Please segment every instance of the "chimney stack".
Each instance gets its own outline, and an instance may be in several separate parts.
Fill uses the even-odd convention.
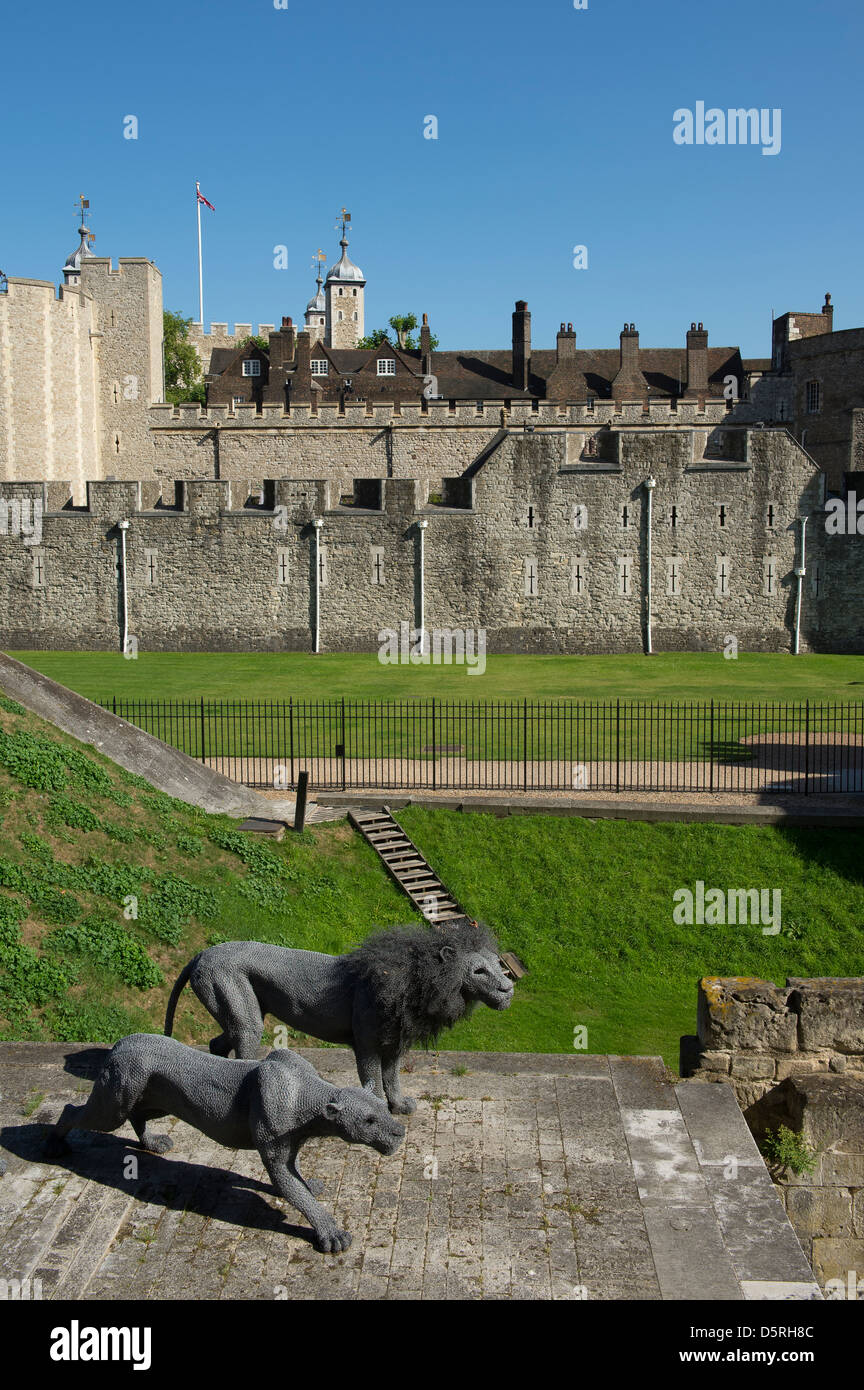
[[[644,399],[648,392],[648,387],[639,367],[639,335],[633,323],[625,323],[620,335],[619,370],[612,384],[613,399],[617,401],[635,401]]]
[[[571,323],[565,324],[561,323],[556,342],[556,364],[575,360],[576,348],[576,336]]]
[[[701,323],[692,322],[686,337],[686,395],[691,396],[705,396],[708,391],[708,334]]]
[[[512,320],[512,379],[514,387],[519,391],[527,392],[529,388],[531,353],[531,318],[527,303],[521,300],[516,302]]]
[[[432,363],[431,330],[429,326],[427,313],[423,313],[420,335],[421,369],[424,375],[432,375]]]

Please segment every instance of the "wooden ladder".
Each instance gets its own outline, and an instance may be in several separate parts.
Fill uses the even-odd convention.
[[[366,811],[348,811],[348,819],[379,856],[389,874],[412,901],[422,916],[433,926],[438,927],[469,915],[434,872],[421,852],[385,807],[380,812]],[[527,973],[524,965],[513,952],[504,952],[499,957],[502,967],[514,980]]]

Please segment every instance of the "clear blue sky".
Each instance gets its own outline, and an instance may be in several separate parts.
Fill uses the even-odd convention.
[[[3,23],[2,135],[4,187],[0,265],[7,274],[59,280],[61,264],[76,242],[73,206],[80,191],[90,198],[97,255],[150,257],[163,272],[165,305],[198,318],[194,179],[217,209],[205,210],[205,320],[279,322],[282,313],[299,320],[313,288],[312,254],[321,245],[331,264],[338,254],[336,216],[344,203],[353,215],[352,255],[367,276],[367,329],[397,313],[426,311],[443,347],[506,347],[514,299],[526,298],[532,311],[534,346],[552,346],[559,321],[572,320],[582,347],[613,346],[623,321],[635,321],[645,345],[679,345],[691,320],[703,319],[715,344],[740,344],[746,356],[768,355],[771,311],[818,309],[827,289],[836,303],[835,327],[864,325],[864,288],[860,274],[864,194],[861,167],[864,13],[860,0],[591,0],[578,12],[570,0],[439,0],[434,4],[290,1],[282,11],[269,0],[151,0],[144,6],[92,0],[82,6],[44,2],[5,9]],[[773,158],[750,146],[677,146],[672,139],[674,110],[707,106],[782,108],[782,150]],[[572,268],[572,247],[588,246],[588,270]],[[123,117],[138,116],[138,141],[123,139]],[[422,138],[426,115],[438,116],[438,141]],[[273,269],[273,247],[288,246],[288,269]]]

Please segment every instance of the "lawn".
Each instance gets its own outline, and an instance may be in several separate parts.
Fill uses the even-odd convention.
[[[531,972],[519,983],[513,1007],[496,1032],[495,1047],[554,1052],[572,1048],[574,1026],[586,1025],[588,1052],[661,1055],[676,1068],[679,1036],[696,1031],[696,982],[705,974],[757,976],[783,984],[787,976],[854,976],[864,973],[864,871],[860,832],[829,829],[639,823],[521,815],[506,818],[409,807],[397,813],[400,822],[465,908],[496,927],[503,943],[521,956]],[[701,880],[707,887],[781,890],[780,935],[764,935],[760,925],[717,926],[675,925],[672,894]],[[478,1014],[458,1028],[465,1048],[483,1047],[487,1021]]]
[[[497,817],[408,807],[398,817],[469,912],[488,921],[529,966],[510,1011],[500,1015],[481,1008],[442,1039],[442,1048],[570,1052],[576,1025],[587,1026],[587,1051],[662,1055],[674,1067],[680,1035],[695,1029],[696,982],[702,974],[754,974],[780,982],[788,975],[864,975],[864,905],[859,832],[838,830],[644,824],[534,816]],[[172,800],[6,699],[0,699],[0,1038],[111,1042],[130,1031],[160,1031],[170,985],[191,955],[216,940],[255,939],[331,952],[346,950],[376,926],[419,920],[370,849],[346,823],[316,826],[275,846],[240,834],[230,821]],[[710,887],[780,889],[782,896],[781,934],[766,937],[759,926],[679,926],[672,921],[673,893],[700,880]],[[204,1042],[216,1028],[188,989],[178,1007],[176,1035],[186,1042]]]
[[[374,654],[232,653],[140,653],[135,661],[113,652],[18,651],[13,656],[94,701],[120,697],[144,699],[273,699],[342,697],[390,700],[437,695],[455,700],[532,699],[753,700],[860,700],[864,694],[864,656],[743,654],[733,661],[719,653],[700,653],[612,656],[489,656],[483,675],[468,675],[464,665],[418,667],[380,664]]]

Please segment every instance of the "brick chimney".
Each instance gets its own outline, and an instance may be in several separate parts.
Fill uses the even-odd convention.
[[[289,368],[293,363],[296,349],[296,330],[291,318],[283,317],[281,329],[270,333],[269,340],[271,374],[274,370]]]
[[[512,318],[512,379],[514,387],[519,391],[527,392],[529,388],[531,353],[531,322],[530,313],[526,301],[517,301]]]
[[[704,397],[708,390],[708,334],[701,323],[692,323],[686,337],[686,396]]]
[[[612,384],[612,396],[615,401],[642,400],[648,395],[648,387],[639,367],[639,335],[633,323],[625,324],[620,336],[619,370]]]
[[[825,301],[822,308],[822,314],[826,322],[824,332],[833,332],[833,313],[834,311],[830,293],[826,293],[825,297]]]
[[[576,336],[571,323],[565,324],[561,323],[556,342],[556,365],[575,361],[576,349]]]
[[[432,363],[431,330],[429,326],[427,313],[423,313],[420,334],[421,369],[424,375],[432,375]]]
[[[296,364],[291,386],[291,395],[292,401],[298,401],[307,402],[311,400],[312,394],[311,364],[311,340],[308,331],[304,330],[298,333],[296,337]]]

